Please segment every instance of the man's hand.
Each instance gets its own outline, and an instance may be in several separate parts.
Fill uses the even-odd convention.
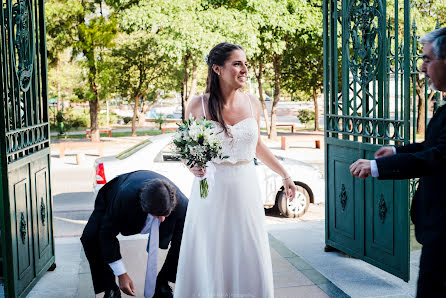
[[[350,166],[350,171],[353,176],[358,177],[364,179],[371,175],[371,165],[370,160],[363,159],[359,159],[351,165]]]
[[[132,281],[128,274],[126,273],[125,273],[118,276],[119,282],[119,286],[122,291],[126,294],[132,296],[136,296],[136,294],[134,290],[134,286]]]
[[[388,147],[388,146],[386,147],[382,147],[378,150],[376,151],[375,156],[374,154],[375,159],[383,157],[390,156],[394,155],[394,152],[392,147]]]

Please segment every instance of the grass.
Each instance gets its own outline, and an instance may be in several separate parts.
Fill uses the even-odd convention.
[[[139,136],[152,136],[159,135],[161,134],[161,130],[148,130],[144,131],[136,131],[136,135]],[[131,132],[112,132],[112,137],[124,137],[131,136]],[[106,134],[105,134],[106,136],[108,135]]]
[[[52,139],[85,139],[85,132],[81,132],[80,130],[79,134],[67,134],[63,135],[51,136]],[[136,131],[136,135],[139,136],[153,136],[161,134],[161,130],[145,130],[143,131]],[[131,131],[121,132],[113,132],[112,130],[112,137],[127,137],[131,136]],[[102,137],[108,137],[108,133],[103,133],[99,135]]]

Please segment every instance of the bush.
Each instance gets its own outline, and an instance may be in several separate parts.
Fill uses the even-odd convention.
[[[65,123],[71,127],[75,128],[84,127],[88,127],[89,121],[89,114],[87,110],[81,109],[69,108],[65,114],[70,116],[66,117],[65,116],[66,120]]]
[[[124,122],[124,124],[127,124],[131,122],[133,118],[134,117],[129,117],[127,116],[122,118]]]
[[[102,113],[104,114],[98,114],[99,125],[100,127],[104,127],[107,126],[106,113]],[[117,123],[118,118],[119,118],[117,114],[109,112],[109,124],[111,125]]]
[[[163,129],[162,128],[162,125],[166,120],[164,116],[165,115],[161,113],[157,115],[155,121],[155,123],[159,124],[159,130]]]
[[[301,123],[306,124],[312,123],[315,119],[315,112],[307,109],[303,109],[303,110],[298,111],[297,117]]]

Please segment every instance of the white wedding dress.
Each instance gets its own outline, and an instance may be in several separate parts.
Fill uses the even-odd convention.
[[[253,114],[251,105],[251,117],[245,119],[232,126],[228,126],[232,138],[224,134],[223,149],[223,156],[229,156],[228,160],[213,160],[216,168],[214,185],[205,199],[200,198],[199,179],[195,179],[188,207],[182,240],[175,286],[174,297],[181,298],[202,297],[206,298],[217,297],[240,297],[270,298],[274,296],[272,267],[268,238],[265,226],[265,215],[255,168],[253,161],[255,154],[258,137],[258,126]],[[221,125],[215,121],[216,126]]]

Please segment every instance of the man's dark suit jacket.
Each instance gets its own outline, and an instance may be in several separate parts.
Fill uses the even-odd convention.
[[[412,202],[411,213],[411,218],[415,225],[415,229],[417,241],[422,244],[438,243],[446,241],[446,187],[442,184],[446,183],[446,106],[442,106],[436,112],[428,125],[424,142],[420,143],[415,143],[395,148],[398,154],[387,157],[376,159],[379,175],[379,179],[399,179],[420,178],[419,185]]]
[[[105,263],[111,263],[121,258],[119,242],[116,236],[120,233],[125,236],[139,234],[143,228],[148,214],[142,210],[139,201],[139,193],[141,189],[147,182],[156,178],[161,178],[171,182],[169,179],[157,173],[150,171],[137,171],[118,176],[109,182],[100,189],[95,202],[95,210],[100,211],[105,211],[99,231],[99,243],[101,248]],[[181,191],[172,183],[176,190],[178,202],[176,209],[169,216],[169,222],[167,220],[160,225],[160,231],[159,235],[160,241],[158,246],[166,250],[172,237],[173,230],[175,226],[175,220],[170,220],[177,216],[184,218],[187,207],[187,199]]]

